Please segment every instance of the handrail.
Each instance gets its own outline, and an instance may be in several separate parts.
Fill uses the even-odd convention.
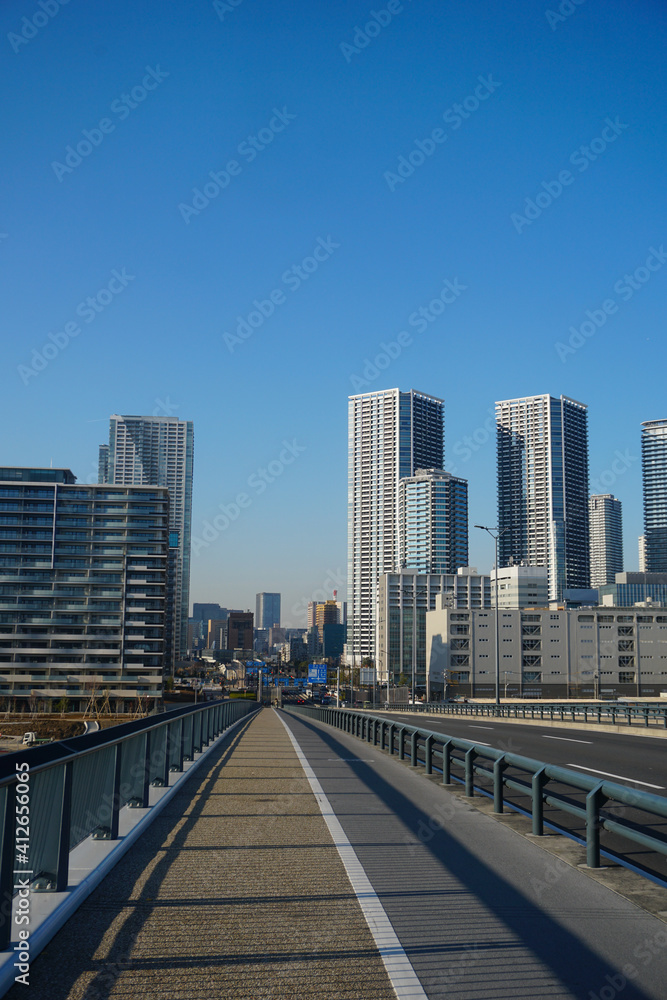
[[[616,861],[664,885],[665,880],[632,863],[620,855],[600,847],[600,830],[605,829],[630,841],[667,856],[667,837],[643,829],[640,823],[615,813],[608,803],[631,807],[652,817],[667,818],[667,798],[642,791],[614,782],[586,776],[566,767],[551,764],[456,737],[364,712],[333,708],[316,709],[309,706],[290,706],[290,711],[316,719],[399,756],[400,760],[410,759],[411,766],[424,766],[426,773],[441,772],[444,785],[451,785],[453,764],[464,771],[456,780],[465,784],[467,796],[474,796],[475,790],[490,794],[473,783],[475,773],[493,781],[494,813],[503,813],[504,806],[526,812],[532,817],[532,831],[535,836],[543,836],[545,822],[543,814],[545,804],[576,817],[584,822],[586,829],[585,841],[588,868],[599,868],[601,853],[612,854]],[[585,805],[580,805],[569,796],[548,788],[549,782],[556,782],[578,792],[586,792]],[[526,810],[504,800],[505,787],[526,794],[530,808]],[[525,779],[505,773],[508,767],[525,774]],[[561,826],[548,825],[562,833],[566,832]],[[453,751],[463,752],[463,758],[455,755]],[[436,767],[434,763],[438,758],[442,766]]]
[[[667,728],[667,706],[653,703],[646,704],[638,703],[629,704],[609,703],[548,703],[532,702],[489,704],[470,702],[461,703],[439,702],[419,703],[415,705],[388,704],[386,711],[414,711],[426,713],[486,717],[568,722],[583,722],[587,724],[624,724],[630,726],[634,724],[657,728]]]

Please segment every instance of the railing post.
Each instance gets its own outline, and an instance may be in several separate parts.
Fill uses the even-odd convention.
[[[150,767],[151,759],[153,730],[148,730],[146,736],[144,763],[143,785],[142,794],[142,808],[148,808],[149,804],[150,774]]]
[[[433,745],[434,737],[430,735],[426,737],[424,750],[425,752],[425,773],[428,775],[432,774],[432,763]]]
[[[600,868],[600,828],[599,813],[602,806],[608,799],[601,791],[602,781],[586,795],[586,848],[587,866],[591,868]]]
[[[411,743],[410,762],[412,767],[417,767],[418,763],[418,757],[417,753],[418,747],[418,737],[419,735],[417,730],[414,730],[411,735]]]
[[[532,834],[535,836],[543,836],[543,790],[548,780],[544,766],[534,773],[531,781],[532,795]]]
[[[504,755],[494,761],[493,770],[494,796],[494,813],[503,814],[503,775],[506,765],[505,757]]]
[[[451,740],[447,740],[443,742],[442,752],[443,758],[443,772],[442,783],[448,786],[451,782],[451,763],[450,752]]]
[[[111,807],[111,814],[109,827],[110,831],[108,838],[114,840],[118,839],[119,822],[121,769],[122,765],[122,743],[117,743],[115,747],[115,757]]]
[[[396,726],[392,721],[389,726],[389,734],[388,732],[389,740],[388,751],[390,756],[394,754],[394,742],[395,732]]]
[[[73,768],[72,761],[67,761],[64,765],[64,769],[61,802],[61,810],[58,851],[56,865],[56,875],[54,891],[63,892],[67,889],[69,878],[69,862],[70,838],[72,784]]]
[[[474,748],[471,748],[465,752],[465,795],[468,797],[474,797],[474,760],[476,756],[476,752]]]
[[[398,736],[399,744],[398,742],[399,756],[399,760],[403,761],[404,757],[404,741],[405,727],[400,726],[398,732]]]

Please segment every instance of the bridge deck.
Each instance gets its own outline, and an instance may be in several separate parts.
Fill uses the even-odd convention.
[[[212,752],[199,777],[193,778],[33,964],[30,975],[31,1000],[75,998],[321,998],[325,1000],[388,1000],[396,994],[330,832],[339,823],[338,845],[350,842],[370,884],[363,905],[376,893],[425,991],[404,979],[399,996],[467,1000],[609,998],[620,993],[624,1000],[664,1000],[667,977],[667,925],[453,796],[376,749],[312,721],[266,709],[238,730],[228,745]],[[308,775],[281,720],[286,720],[309,767]],[[18,984],[6,996],[25,996]],[[350,850],[341,847],[350,869]]]

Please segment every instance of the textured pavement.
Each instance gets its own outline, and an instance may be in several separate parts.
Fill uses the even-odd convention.
[[[275,712],[264,710],[241,727],[202,767],[31,966],[29,989],[16,984],[6,996],[43,1000],[110,998],[254,998],[321,998],[325,1000],[388,1000],[396,998],[359,906],[298,759]]]

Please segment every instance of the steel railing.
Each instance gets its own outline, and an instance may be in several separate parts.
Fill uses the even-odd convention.
[[[601,848],[600,833],[605,830],[632,843],[667,857],[667,836],[659,831],[650,831],[648,823],[667,819],[667,798],[608,781],[581,775],[573,770],[425,729],[412,726],[368,713],[348,710],[294,706],[290,711],[319,720],[382,749],[415,767],[423,767],[426,774],[442,773],[442,784],[463,783],[466,796],[473,797],[476,791],[492,796],[495,813],[502,814],[506,806],[532,816],[532,835],[543,836],[546,825],[585,844],[588,868],[600,868],[601,852],[665,886],[665,878],[629,861],[622,853]],[[566,827],[543,819],[545,805],[574,817],[586,828],[584,836],[573,835]],[[506,800],[505,789],[511,789],[525,796],[525,807]],[[475,775],[492,782],[492,793],[475,783]],[[629,809],[633,811],[632,817],[624,815]],[[566,790],[555,790],[555,784]]]
[[[3,832],[0,853],[0,894],[4,911],[17,890],[17,882],[33,891],[62,892],[69,886],[69,852],[89,837],[101,840],[119,839],[119,814],[122,807],[148,808],[150,786],[169,786],[169,773],[185,771],[184,762],[191,760],[233,723],[259,708],[258,704],[238,699],[188,706],[66,740],[23,750],[0,757],[0,820]],[[0,920],[0,952],[10,944],[13,920]]]
[[[412,705],[388,704],[388,711],[415,711],[428,713],[467,716],[482,716],[498,718],[540,720],[538,721],[582,722],[588,724],[605,724],[667,728],[667,706],[652,704],[634,704],[630,705],[616,704],[531,703],[527,702],[498,705],[494,704],[429,702]]]

